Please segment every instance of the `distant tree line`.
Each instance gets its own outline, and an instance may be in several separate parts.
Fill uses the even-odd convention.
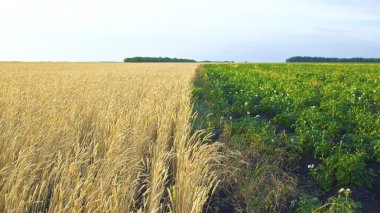
[[[319,57],[300,56],[297,56],[293,57],[286,59],[286,62],[319,62],[330,63],[328,62],[334,63],[351,62],[362,63],[366,62],[375,63],[380,63],[380,58],[359,58],[361,57],[355,58],[337,58]]]
[[[164,57],[132,57],[130,58],[126,58],[125,57],[124,62],[196,62],[195,60],[189,59],[174,58]]]

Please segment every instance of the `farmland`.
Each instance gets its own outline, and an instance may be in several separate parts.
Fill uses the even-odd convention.
[[[221,144],[203,142],[209,137],[199,132],[191,134],[191,82],[198,64],[159,64],[85,63],[0,63],[0,212],[185,212],[202,212],[208,197],[218,184],[222,173],[224,156],[220,154]]]
[[[380,65],[376,64],[222,64],[205,65],[198,73],[198,79],[195,83],[194,94],[197,98],[196,107],[199,113],[205,115],[206,122],[200,120],[197,124],[215,134],[215,140],[222,141],[232,149],[241,151],[245,164],[234,187],[239,198],[234,201],[236,206],[243,201],[246,210],[255,212],[270,211],[278,211],[291,208],[301,212],[326,212],[356,212],[362,206],[364,211],[373,212],[379,210],[379,169],[380,157],[379,153],[380,141]]]
[[[0,211],[5,212],[250,212],[380,212],[380,64],[215,64],[178,63],[29,63],[1,62],[0,67]]]

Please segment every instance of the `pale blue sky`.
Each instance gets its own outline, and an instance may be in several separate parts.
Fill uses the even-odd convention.
[[[39,61],[121,61],[124,57],[139,56],[163,56],[189,58],[200,60],[224,60],[270,62],[284,61],[288,57],[298,55],[346,57],[380,57],[380,0],[236,0],[232,1],[216,0],[106,0],[67,0],[63,1],[51,0],[1,0],[0,13],[0,60]]]

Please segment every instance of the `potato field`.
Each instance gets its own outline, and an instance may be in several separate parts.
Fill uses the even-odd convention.
[[[375,212],[379,210],[380,200],[380,182],[379,178],[380,162],[380,65],[376,64],[214,64],[204,66],[199,72],[193,95],[198,96],[197,107],[201,114],[212,114],[206,117],[207,122],[198,122],[200,126],[215,134],[216,140],[224,141],[230,148],[239,150],[247,164],[241,172],[236,185],[246,210],[256,212],[294,210],[301,212],[358,212],[361,208],[365,212]]]

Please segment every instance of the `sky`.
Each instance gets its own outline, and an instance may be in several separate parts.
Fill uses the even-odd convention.
[[[188,58],[198,60],[219,60],[259,62],[281,62],[292,56],[361,57],[380,57],[380,0],[236,0],[232,1],[220,0],[111,0],[104,1],[94,0],[0,0],[0,61],[122,61],[124,57],[143,56]]]

